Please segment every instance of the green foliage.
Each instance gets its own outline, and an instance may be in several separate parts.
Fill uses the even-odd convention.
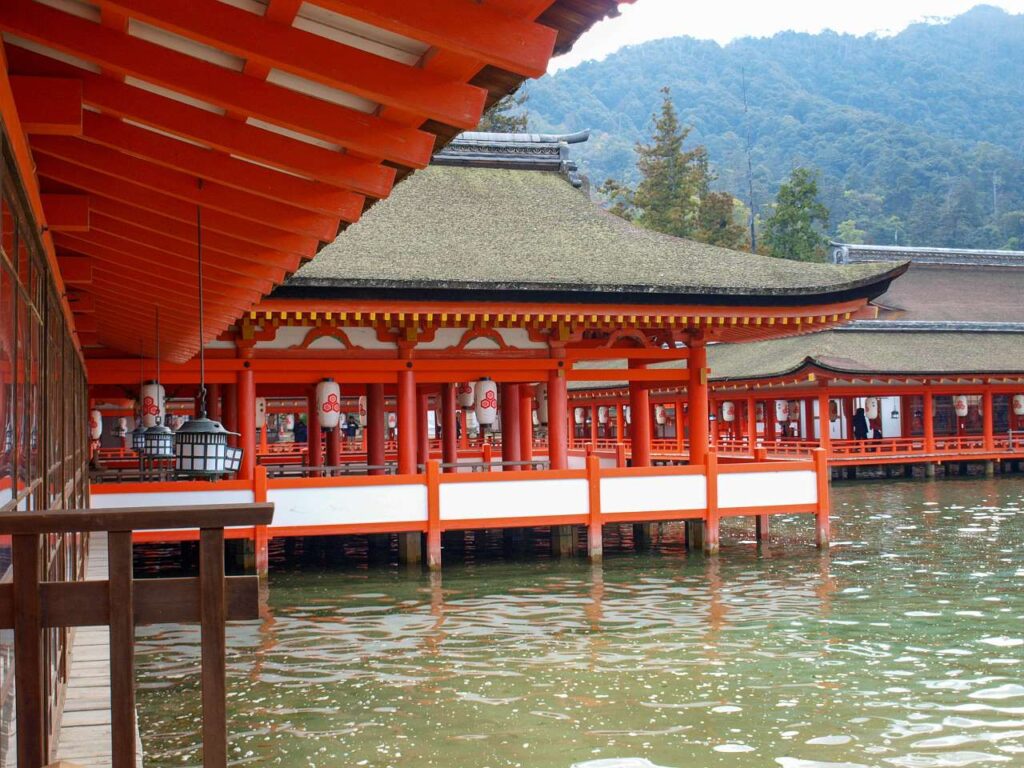
[[[823,232],[829,221],[829,211],[818,198],[817,174],[806,168],[795,168],[788,179],[780,187],[773,210],[765,224],[763,238],[765,247],[773,256],[802,261],[824,261],[828,241]]]
[[[528,99],[528,95],[524,90],[519,92],[507,95],[498,100],[491,108],[484,113],[476,130],[486,132],[521,132],[527,130],[529,119],[528,111],[517,111],[524,106]]]
[[[837,227],[847,222],[870,243],[924,244],[953,247],[1019,247],[1024,240],[1024,165],[1020,129],[1024,122],[1024,105],[1020,85],[1024,80],[1024,17],[981,6],[945,24],[918,24],[893,37],[855,37],[828,32],[817,35],[786,33],[767,39],[743,39],[726,46],[682,37],[628,47],[600,62],[588,62],[529,84],[531,124],[537,130],[562,132],[590,127],[593,138],[574,154],[592,179],[616,178],[625,186],[641,182],[636,145],[650,137],[648,115],[660,109],[658,88],[671,87],[680,124],[693,127],[688,139],[707,148],[714,188],[748,201],[746,138],[750,134],[755,214],[766,219],[776,193],[794,165],[820,169],[820,195]],[[743,109],[744,80],[749,111]]]

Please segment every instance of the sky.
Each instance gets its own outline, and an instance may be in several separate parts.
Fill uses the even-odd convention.
[[[683,35],[725,43],[746,36],[765,37],[787,30],[816,33],[826,29],[858,35],[873,33],[895,34],[913,22],[943,19],[958,15],[983,2],[978,0],[770,0],[713,0],[704,3],[692,0],[636,0],[634,5],[620,5],[621,16],[598,24],[579,41],[572,52],[552,61],[550,72],[590,59],[601,59],[623,46],[668,37]],[[986,4],[1000,7],[1012,13],[1024,13],[1024,0],[989,0]]]

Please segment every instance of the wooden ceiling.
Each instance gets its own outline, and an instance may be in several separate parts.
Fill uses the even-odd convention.
[[[186,360],[198,350],[197,217],[201,210],[206,340],[216,336],[392,188],[407,172],[427,165],[436,145],[477,124],[485,107],[529,78],[543,74],[553,53],[565,51],[593,23],[616,12],[616,0],[309,0],[2,0],[0,22],[8,86],[31,153],[45,224],[45,242],[59,266],[82,348],[104,355],[155,353],[155,311],[160,307],[162,352],[167,359]]]

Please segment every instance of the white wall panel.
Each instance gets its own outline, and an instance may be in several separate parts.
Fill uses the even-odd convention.
[[[422,484],[359,486],[331,488],[310,488],[268,489],[268,501],[275,503],[273,527],[418,522],[427,520],[427,497],[426,486]]]
[[[706,482],[703,475],[679,475],[674,476],[621,477],[601,478],[601,500],[602,512],[606,514],[693,509],[703,509],[706,505]]]
[[[754,472],[719,475],[718,481],[719,509],[743,507],[772,506],[781,506],[801,504],[814,504],[817,500],[817,479],[814,471],[802,471],[770,472]]]
[[[589,514],[588,482],[584,479],[553,479],[547,480],[467,482],[440,484],[440,511],[442,520],[480,519],[514,517],[530,518],[543,516]]]
[[[96,509],[116,509],[136,507],[162,507],[254,503],[254,493],[249,490],[236,490],[230,491],[206,490],[202,491],[170,492],[114,493],[92,493],[90,507]]]

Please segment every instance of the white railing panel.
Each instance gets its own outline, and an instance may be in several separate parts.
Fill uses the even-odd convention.
[[[601,477],[600,488],[602,512],[606,514],[702,509],[706,508],[706,482],[703,474],[626,477]]]
[[[817,482],[816,473],[812,470],[800,471],[734,473],[718,475],[718,503],[720,509],[813,504],[817,502]]]
[[[97,509],[115,509],[137,507],[160,507],[251,503],[255,501],[252,490],[211,490],[137,492],[123,493],[92,493],[90,497],[90,507]]]
[[[267,500],[276,506],[272,527],[313,526],[390,523],[425,522],[427,518],[427,490],[424,484],[412,484],[364,485],[360,486],[268,489]]]
[[[508,518],[526,518],[559,515],[584,515],[589,513],[589,500],[587,479],[550,479],[445,483],[440,484],[440,516],[442,520],[470,520]]]

